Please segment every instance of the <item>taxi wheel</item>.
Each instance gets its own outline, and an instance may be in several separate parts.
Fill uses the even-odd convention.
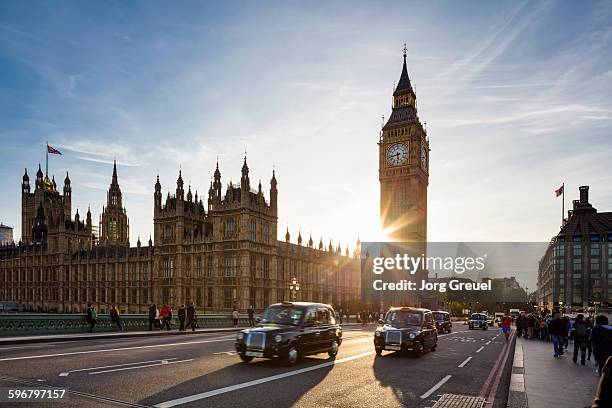
[[[338,353],[339,346],[337,340],[334,339],[332,342],[330,350],[328,352],[329,357],[331,358],[335,358]]]
[[[423,345],[420,343],[415,343],[414,348],[413,354],[417,357],[419,357],[422,355],[423,351]]]
[[[240,357],[243,362],[248,363],[252,361],[253,359],[253,357],[251,356],[247,356],[243,354],[239,354]]]
[[[430,350],[431,352],[435,352],[437,347],[437,342],[435,345],[430,348]]]
[[[299,353],[294,343],[290,345],[287,351],[287,353],[284,359],[285,365],[290,366],[294,366],[297,361]]]

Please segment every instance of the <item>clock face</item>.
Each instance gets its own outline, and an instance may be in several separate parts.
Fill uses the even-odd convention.
[[[395,166],[400,165],[406,162],[408,158],[409,151],[408,146],[402,143],[396,143],[390,147],[387,151],[386,158],[388,163]]]
[[[425,146],[422,146],[421,153],[421,163],[423,168],[426,169],[427,167],[427,150]]]

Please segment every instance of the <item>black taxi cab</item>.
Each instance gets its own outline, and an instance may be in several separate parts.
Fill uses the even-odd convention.
[[[342,340],[342,331],[340,325],[336,321],[334,309],[329,305],[319,303],[297,302],[284,302],[271,305],[266,309],[258,323],[257,327],[243,330],[238,333],[235,342],[235,348],[242,361],[249,362],[256,358],[278,358],[282,360],[288,365],[294,365],[299,357],[321,353],[328,353],[332,359],[336,356]]]
[[[438,338],[437,331],[432,312],[428,309],[408,307],[400,307],[396,308],[391,308],[386,314],[384,319],[379,320],[380,327],[376,329],[374,337],[374,346],[377,355],[381,355],[383,350],[405,352],[413,352],[418,356],[426,350],[435,351]]]
[[[481,313],[473,313],[470,317],[468,323],[468,327],[470,330],[474,330],[478,329],[487,330],[489,325],[488,322],[489,318],[487,314]]]
[[[445,311],[432,311],[433,315],[438,332],[442,334],[445,333],[451,333],[452,329],[452,324],[449,313]]]

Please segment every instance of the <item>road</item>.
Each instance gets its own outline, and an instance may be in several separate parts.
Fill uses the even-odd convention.
[[[466,326],[456,324],[454,333],[440,335],[437,349],[418,358],[385,351],[382,357],[375,356],[372,343],[374,327],[351,326],[344,329],[344,340],[335,361],[322,354],[301,359],[295,367],[286,367],[274,361],[257,359],[248,364],[242,363],[233,351],[234,334],[201,334],[150,338],[104,339],[0,347],[0,387],[64,387],[70,390],[69,398],[59,403],[18,404],[19,406],[54,407],[140,406],[273,407],[393,407],[397,406],[432,407],[444,393],[485,397],[490,407],[505,407],[513,351],[497,328],[486,331],[469,331]]]

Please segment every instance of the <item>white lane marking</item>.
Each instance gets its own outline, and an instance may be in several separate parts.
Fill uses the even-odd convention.
[[[223,351],[221,352],[215,352],[211,354],[216,355],[227,355],[234,356],[238,354],[234,351]]]
[[[231,338],[229,339],[217,339],[194,341],[188,342],[166,343],[141,346],[133,346],[129,347],[95,350],[82,351],[40,355],[26,356],[6,358],[1,358],[0,362],[7,361],[25,360],[42,358],[66,356],[71,355],[76,355],[100,353],[139,349],[155,348],[175,346],[207,343],[227,341],[235,341]]]
[[[167,408],[196,401],[208,398],[214,396],[265,383],[293,376],[331,366],[354,360],[374,354],[374,352],[370,351],[317,365],[279,374],[221,388],[172,400],[159,403],[154,407]]]
[[[484,349],[484,346],[481,346],[480,348],[476,350],[476,353],[478,353]]]
[[[457,367],[461,368],[465,366],[472,358],[471,356],[469,357],[468,357]]]
[[[71,373],[86,371],[91,371],[99,369],[104,369],[108,368],[121,367],[141,364],[145,364],[163,361],[174,360],[177,358],[170,358],[165,360],[154,360],[138,362],[122,364],[115,365],[103,366],[87,368],[71,370],[69,371],[60,373],[59,376],[64,377],[68,376]]]
[[[106,370],[91,372],[87,373],[90,375],[95,375],[104,373],[120,371],[136,369],[151,367],[163,365],[168,365],[192,361],[195,359],[188,359],[184,360],[171,361],[163,360],[159,363],[155,364],[151,364],[139,366],[133,366]]]
[[[419,397],[422,399],[426,399],[427,398],[434,392],[438,389],[452,377],[451,375],[446,375],[446,376],[431,388],[425,393]]]
[[[491,344],[491,341],[489,341],[484,344],[487,345]]]

